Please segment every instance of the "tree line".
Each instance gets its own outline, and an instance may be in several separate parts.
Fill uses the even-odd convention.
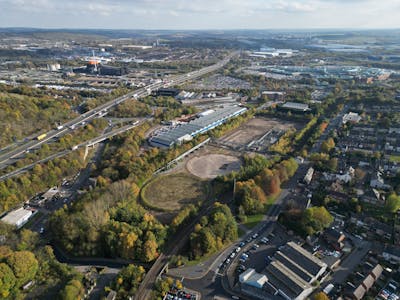
[[[282,183],[286,181],[294,175],[298,167],[297,162],[292,158],[284,160],[271,166],[265,163],[266,166],[251,178],[244,181],[237,181],[236,184],[235,202],[238,208],[239,215],[252,215],[265,212],[266,208],[280,192],[280,187]]]
[[[84,289],[82,283],[82,275],[73,268],[65,264],[58,262],[54,255],[51,247],[41,243],[37,233],[31,231],[26,229],[16,232],[12,226],[0,223],[0,235],[6,240],[7,245],[0,245],[0,298],[5,299],[21,299],[28,295],[38,298],[48,298],[66,300],[78,299],[77,296],[82,295]],[[70,284],[74,284],[75,290],[68,287]]]

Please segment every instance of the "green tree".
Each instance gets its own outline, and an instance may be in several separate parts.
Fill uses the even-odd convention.
[[[84,289],[82,284],[79,280],[73,279],[67,283],[67,285],[60,291],[59,298],[63,300],[78,300],[83,299]]]
[[[27,229],[22,229],[20,233],[20,242],[17,246],[17,249],[20,250],[26,250],[33,251],[36,247],[38,243],[38,235],[37,233]]]
[[[314,206],[314,207],[309,208],[304,211],[301,220],[301,224],[303,228],[304,232],[310,235],[314,234],[315,232],[319,232],[326,228],[333,222],[333,218],[331,214],[323,206],[319,207]]]
[[[16,283],[16,279],[13,272],[10,267],[6,264],[4,263],[0,263],[0,294],[1,298],[7,298],[14,287]]]
[[[17,280],[17,285],[20,286],[24,284],[28,281],[34,278],[39,267],[38,262],[33,253],[29,251],[16,251],[7,257],[7,263],[13,271],[14,274]]]
[[[112,286],[117,292],[119,298],[124,299],[130,296],[134,295],[138,287],[143,279],[145,275],[145,269],[141,266],[137,266],[132,264],[125,267],[121,270]]]
[[[327,165],[327,166],[330,170],[335,171],[337,170],[338,163],[338,159],[336,158],[332,158],[328,160]]]
[[[386,210],[391,213],[394,213],[400,210],[400,196],[395,193],[393,193],[387,198],[386,203]]]
[[[335,142],[334,142],[333,138],[328,138],[328,140],[324,141],[321,145],[321,151],[325,153],[329,153],[335,146]]]

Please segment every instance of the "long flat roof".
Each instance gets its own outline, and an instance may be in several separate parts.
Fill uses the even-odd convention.
[[[283,108],[287,108],[301,110],[308,110],[309,108],[308,104],[301,103],[295,102],[287,102],[282,105]]]
[[[294,261],[282,253],[283,252],[278,251],[274,256],[276,260],[287,266],[296,273],[299,277],[308,282],[309,282],[313,279],[313,275],[309,273],[309,272],[299,265]]]
[[[309,273],[314,276],[319,273],[320,269],[327,266],[325,263],[317,258],[300,246],[293,242],[289,242],[281,251],[283,253],[288,257],[299,265]]]
[[[18,209],[10,212],[0,220],[2,221],[9,224],[15,225],[22,219],[32,214],[32,212],[31,210],[27,210],[23,208],[20,208]]]
[[[230,118],[246,111],[247,109],[242,107],[236,106],[229,107],[217,110],[213,113],[200,117],[188,123],[180,125],[166,132],[160,134],[156,136],[151,139],[152,142],[166,145],[170,145],[176,142],[180,138],[186,135],[190,135],[192,136],[196,135],[203,130],[212,125]]]
[[[295,298],[305,290],[310,288],[312,286],[306,282],[299,277],[291,270],[285,265],[278,261],[272,261],[268,266],[266,270],[268,277],[277,288],[282,290],[286,294],[292,298]],[[277,281],[273,280],[274,277]]]

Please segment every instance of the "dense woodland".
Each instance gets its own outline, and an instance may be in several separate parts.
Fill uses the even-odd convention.
[[[106,290],[113,290],[117,292],[117,299],[128,299],[129,296],[134,296],[138,288],[146,273],[145,269],[141,266],[130,264],[122,269],[119,273],[115,280],[111,284],[111,286],[106,288]]]
[[[265,212],[266,208],[272,203],[274,198],[280,193],[280,189],[281,183],[283,183],[293,176],[299,166],[293,158],[276,163],[272,160],[268,160],[258,155],[256,158],[246,158],[242,172],[246,172],[246,169],[252,170],[255,174],[251,176],[239,177],[236,183],[236,188],[235,201],[238,208],[238,212],[240,216],[257,214]],[[254,172],[254,168],[260,169]]]
[[[125,259],[148,262],[158,257],[160,247],[164,244],[167,235],[167,228],[161,224],[149,213],[136,202],[138,191],[137,186],[126,180],[113,183],[106,188],[102,188],[88,194],[71,209],[62,209],[56,212],[50,219],[50,226],[56,242],[71,254],[78,256],[120,257]]]
[[[201,217],[200,223],[196,224],[194,230],[190,237],[190,258],[197,259],[205,255],[211,254],[221,249],[226,245],[236,240],[238,236],[237,224],[233,215],[232,214],[230,209],[227,205],[216,202],[213,207],[209,215]]]
[[[61,123],[75,115],[71,109],[72,103],[66,99],[54,99],[54,95],[50,95],[44,94],[35,96],[27,95],[23,90],[19,91],[17,88],[8,92],[4,90],[3,86],[0,86],[0,147],[5,146],[11,143],[15,140],[19,140],[28,136],[56,127],[56,123]]]
[[[83,293],[82,276],[74,268],[58,262],[55,258],[51,247],[41,244],[37,233],[24,229],[16,233],[12,227],[4,224],[0,224],[0,235],[4,237],[7,245],[0,246],[0,298],[5,299],[23,299],[28,293],[32,297],[40,299],[45,293],[47,297],[69,300],[76,299]],[[33,280],[33,284],[28,288],[24,289],[23,287]]]

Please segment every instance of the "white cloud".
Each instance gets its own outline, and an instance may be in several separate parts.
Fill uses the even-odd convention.
[[[177,29],[202,28],[284,28],[371,27],[400,27],[400,18],[396,15],[400,10],[399,0],[386,0],[382,1],[370,0],[96,0],[0,0],[0,26],[65,27],[118,28],[154,28],[158,29],[169,28]]]

